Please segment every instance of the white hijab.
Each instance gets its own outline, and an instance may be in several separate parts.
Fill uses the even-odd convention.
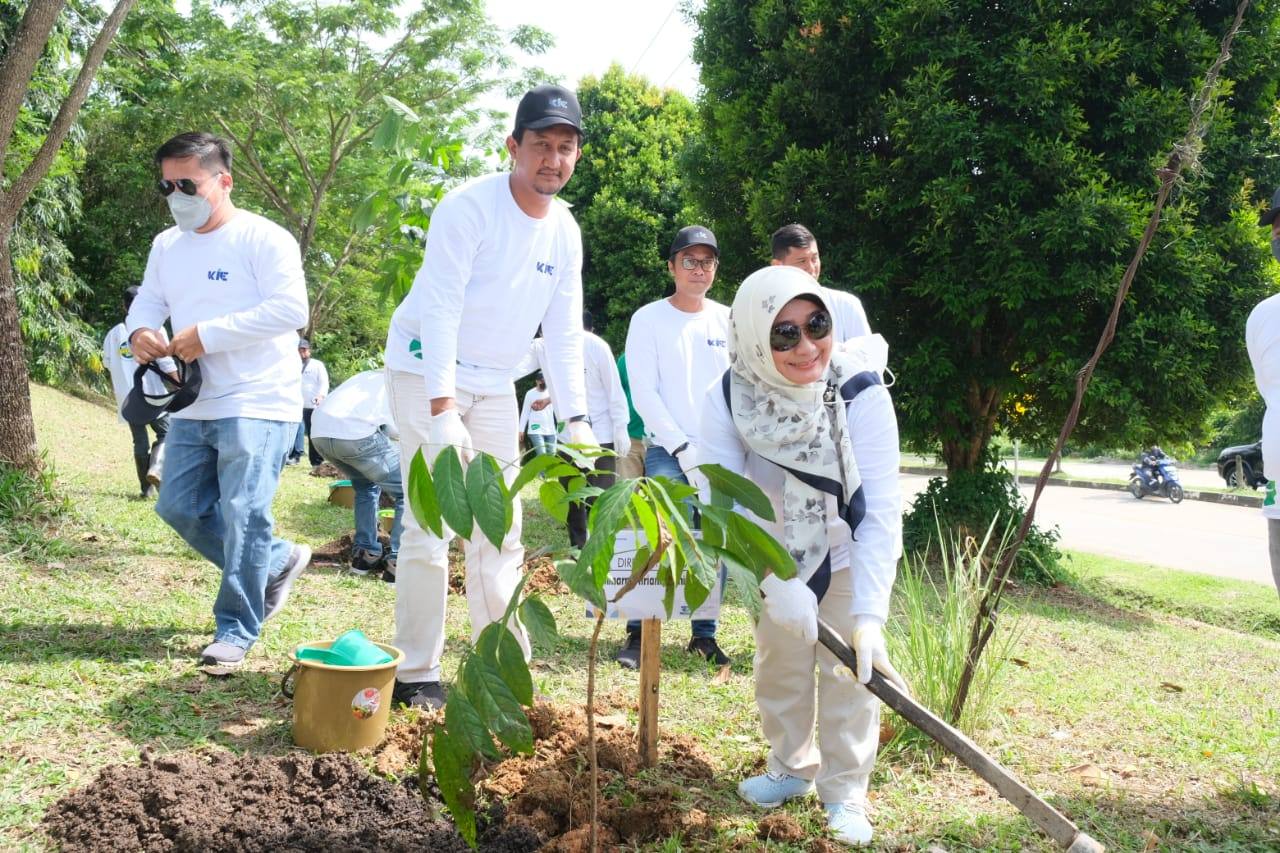
[[[810,384],[797,384],[785,378],[774,364],[769,338],[777,315],[790,300],[803,296],[828,309],[818,284],[810,275],[792,266],[770,266],[753,273],[741,284],[732,304],[729,350],[731,366],[728,376],[728,402],[733,421],[749,449],[779,466],[785,473],[782,514],[783,543],[800,567],[800,577],[811,584],[820,598],[829,578],[828,495],[835,497],[838,513],[855,529],[862,513],[861,483],[850,440],[845,401],[852,378],[873,369],[869,358],[857,351],[849,354],[833,344],[830,364],[823,378]]]

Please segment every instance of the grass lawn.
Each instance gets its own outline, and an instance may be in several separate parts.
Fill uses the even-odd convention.
[[[211,636],[217,572],[194,556],[134,494],[129,435],[110,411],[39,386],[32,389],[39,436],[75,509],[72,517],[18,553],[0,555],[4,580],[0,601],[0,849],[41,849],[47,845],[38,824],[47,805],[114,762],[134,762],[143,747],[159,752],[205,747],[278,754],[290,750],[290,708],[276,689],[290,647],[359,627],[376,639],[393,637],[393,587],[324,567],[302,577],[285,612],[270,624],[239,675],[213,680],[194,671],[194,657]],[[1022,631],[1003,681],[995,725],[974,735],[981,745],[1111,850],[1273,850],[1280,849],[1280,647],[1275,632],[1244,619],[1219,627],[1162,611],[1196,595],[1191,581],[1075,555],[1083,586],[1023,594],[1012,603]],[[726,682],[682,651],[689,629],[676,623],[665,630],[662,714],[664,728],[698,737],[720,770],[713,784],[683,792],[689,804],[722,818],[718,836],[695,846],[676,837],[650,850],[752,848],[759,816],[736,800],[735,782],[762,767],[765,750],[752,696],[750,624],[745,612],[733,605],[722,615],[721,642],[736,660]],[[1051,850],[1053,846],[979,779],[942,755],[896,750],[882,755],[871,789],[878,850]],[[282,534],[319,547],[349,530],[350,513],[325,504],[326,484],[299,467],[285,471],[275,508]],[[582,702],[590,624],[576,598],[549,597],[563,635],[556,651],[533,666],[539,689],[556,702]],[[602,695],[633,695],[637,678],[610,663],[621,626],[608,628],[598,687]],[[533,501],[526,501],[526,544],[561,544],[564,538]],[[456,665],[458,645],[469,635],[464,602],[451,597],[446,679]],[[822,833],[821,809],[811,801],[786,808],[816,839]],[[1119,578],[1131,583],[1146,599],[1104,591]],[[806,844],[769,846],[771,850],[807,850]]]

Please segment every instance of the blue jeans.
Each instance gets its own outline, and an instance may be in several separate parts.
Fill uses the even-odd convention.
[[[377,534],[379,494],[384,491],[395,499],[395,512],[387,557],[393,559],[398,555],[404,508],[404,492],[401,480],[400,455],[398,447],[382,431],[376,431],[364,438],[352,440],[313,436],[311,441],[320,454],[350,479],[355,495],[354,509],[355,525],[354,549],[364,549],[372,557],[381,556],[382,550]]]
[[[528,433],[528,437],[531,445],[535,451],[536,455],[550,455],[555,453],[557,439],[554,434],[548,435]]]
[[[222,582],[213,607],[216,626],[215,639],[248,649],[258,638],[265,609],[265,590],[268,579],[282,571],[294,546],[274,535],[271,508],[284,458],[297,426],[292,422],[235,417],[213,420],[171,419],[166,445],[165,472],[155,511],[198,553],[222,570]]]
[[[654,444],[647,449],[645,457],[645,476],[650,477],[662,476],[686,484],[688,480],[676,459],[662,446]],[[715,636],[717,628],[717,619],[693,619],[691,623],[691,638],[711,638]],[[629,620],[626,627],[628,632],[640,631],[641,624],[640,620]]]

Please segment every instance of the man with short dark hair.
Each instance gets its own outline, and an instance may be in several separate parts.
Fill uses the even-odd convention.
[[[311,437],[313,412],[325,398],[329,390],[329,377],[324,363],[311,355],[311,346],[307,338],[299,338],[297,349],[302,364],[301,379],[301,391],[303,403],[302,421],[296,432],[292,449],[285,464],[297,464],[302,458],[304,451],[304,437],[310,440],[306,450],[310,464],[314,467],[320,465],[324,460]]]
[[[275,537],[271,506],[284,459],[301,415],[297,330],[307,322],[308,304],[298,243],[284,228],[232,204],[231,151],[226,141],[206,133],[184,133],[165,142],[154,155],[162,176],[158,186],[176,223],[153,240],[142,285],[126,320],[132,354],[140,365],[171,355],[189,363],[198,359],[203,383],[196,401],[171,415],[163,482],[155,510],[191,547],[222,570],[222,581],[213,609],[216,625],[214,639],[201,653],[202,664],[219,672],[239,666],[258,637],[263,623],[282,609],[295,579],[309,564],[310,548]],[[176,330],[171,343],[160,330],[167,318]]]
[[[137,366],[129,346],[126,325],[122,321],[109,331],[103,342],[103,363],[108,369],[117,403],[118,419],[129,426],[133,442],[133,451],[141,498],[154,497],[161,482],[162,474],[164,442],[169,426],[168,415],[163,413],[147,424],[129,423],[120,413],[130,392],[134,386],[134,376]],[[136,285],[126,288],[123,307],[126,317],[139,289]],[[149,442],[147,430],[148,425],[156,436],[153,444]],[[173,368],[167,364],[161,366],[168,370]]]
[[[517,460],[517,408],[512,373],[542,325],[549,383],[557,392],[558,415],[569,422],[569,439],[576,444],[597,444],[588,420],[583,380],[581,236],[571,211],[555,197],[571,177],[581,152],[581,111],[575,94],[561,86],[541,85],[526,93],[517,108],[513,132],[505,141],[512,169],[472,180],[449,192],[433,211],[422,264],[409,293],[392,316],[387,343],[388,386],[393,414],[401,433],[403,478],[420,447],[431,463],[445,447],[457,448],[466,461],[474,451],[485,451],[504,463]],[[446,695],[440,681],[445,625],[450,530],[440,538],[421,528],[412,512],[405,516],[396,583],[396,645],[406,656],[397,671],[394,701],[422,707],[442,707]],[[466,590],[473,640],[488,625],[501,618],[519,580],[523,557],[521,509],[517,498],[510,532],[498,549],[477,531],[465,546]],[[523,627],[510,624],[527,657],[530,648]],[[505,468],[510,483],[518,468]]]
[[[822,267],[818,243],[811,231],[802,224],[793,223],[784,226],[775,231],[771,239],[772,264],[798,267],[818,281]],[[871,329],[864,309],[859,299],[851,293],[825,286],[822,293],[827,297],[826,303],[832,315],[834,336],[838,342],[871,334]]]
[[[631,319],[624,349],[633,404],[643,421],[651,439],[645,457],[645,473],[699,486],[698,428],[705,392],[728,368],[729,308],[705,296],[714,282],[720,255],[715,236],[708,227],[694,225],[679,229],[668,251],[667,267],[676,288],[673,295],[641,307]],[[696,619],[691,622],[691,641],[686,649],[720,666],[731,662],[716,641],[717,622],[713,619]],[[623,668],[638,669],[641,622],[634,620],[627,623],[627,640],[615,658]]]

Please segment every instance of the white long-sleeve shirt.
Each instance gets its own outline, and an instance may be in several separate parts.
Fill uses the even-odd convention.
[[[301,380],[301,393],[304,408],[313,408],[317,406],[316,399],[323,400],[329,392],[330,381],[326,366],[319,359],[310,358],[302,365]]]
[[[364,438],[385,427],[389,435],[397,435],[386,389],[385,370],[368,370],[356,374],[341,384],[323,399],[312,415],[312,438],[332,438],[352,441]]]
[[[833,318],[833,332],[838,343],[839,342],[872,334],[865,311],[858,297],[848,292],[825,286],[821,288],[821,293]]]
[[[454,397],[459,389],[480,394],[514,394],[510,376],[541,324],[548,356],[548,381],[561,391],[562,418],[587,414],[582,377],[582,252],[580,231],[567,206],[556,201],[544,218],[535,219],[522,212],[512,196],[507,172],[472,180],[448,193],[434,211],[427,237],[423,263],[406,298],[393,314],[387,339],[386,363],[389,368],[423,375],[429,398]]]
[[[620,429],[625,430],[629,419],[629,411],[619,372],[611,349],[606,341],[591,332],[584,332],[584,381],[587,403],[587,412],[594,433],[599,441],[607,443],[613,442]],[[551,376],[545,350],[541,337],[531,343],[529,351],[513,372],[513,379],[517,379],[537,369],[541,370],[545,376]],[[558,396],[556,390],[549,381],[548,389],[554,402]],[[561,434],[567,441],[567,423]]]
[[[888,389],[879,384],[863,390],[846,407],[854,458],[861,478],[866,512],[854,533],[837,513],[834,496],[826,495],[832,572],[851,569],[853,593],[852,613],[887,619],[892,586],[901,552],[901,497],[899,481],[899,449],[897,423]],[[782,508],[785,474],[779,466],[748,449],[734,423],[718,381],[705,394],[699,438],[699,462],[718,464],[753,481],[770,499],[778,521],[768,523],[741,507],[735,508],[782,542]]]
[[[551,436],[556,434],[556,421],[553,402],[539,409],[534,409],[533,404],[540,401],[551,399],[549,392],[535,387],[528,390],[524,396],[519,424],[519,431],[531,434]]]
[[[120,413],[128,395],[134,388],[134,375],[137,369],[128,340],[129,335],[123,322],[113,327],[104,339],[103,346],[103,363],[107,366],[112,382],[113,391],[117,404],[118,422],[127,423]],[[170,358],[157,359],[157,366],[166,372],[171,372],[176,368]],[[167,334],[162,327],[156,330],[164,340],[168,340]]]
[[[170,417],[197,420],[243,417],[295,422],[301,419],[297,333],[308,321],[308,301],[298,243],[289,232],[262,216],[238,209],[229,221],[210,233],[182,232],[175,225],[154,238],[142,284],[125,321],[130,335],[139,328],[159,329],[169,318],[176,333],[195,325],[205,352],[199,359],[203,384],[195,402]]]
[[[699,424],[705,391],[728,368],[729,308],[707,299],[701,312],[691,313],[676,309],[666,298],[645,305],[634,314],[629,325],[625,353],[633,405],[642,418],[650,438],[671,453],[686,443],[698,445]]]
[[[1280,478],[1280,293],[1262,301],[1250,313],[1246,326],[1246,346],[1254,372],[1256,386],[1265,403],[1265,411],[1262,423],[1262,443],[1263,471],[1272,479]],[[1265,517],[1280,519],[1280,504],[1273,499],[1273,492],[1269,486],[1262,510]]]

